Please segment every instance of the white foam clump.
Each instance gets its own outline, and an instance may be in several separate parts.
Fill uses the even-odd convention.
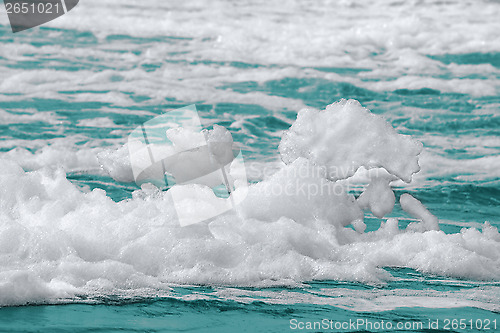
[[[420,219],[427,230],[439,230],[438,220],[436,216],[429,212],[429,211],[419,200],[415,198],[411,195],[407,193],[403,193],[400,198],[400,203],[403,210],[407,212],[414,217]]]
[[[63,166],[65,170],[69,172],[74,171],[98,171],[100,166],[96,156],[104,149],[100,148],[77,147],[70,145],[66,145],[59,141],[58,143],[50,145],[45,145],[34,153],[25,148],[17,147],[7,152],[0,153],[0,158],[14,161],[26,169],[33,170],[48,166]]]
[[[343,221],[358,218],[359,212],[347,194],[329,196],[338,198],[333,203],[320,196],[310,198],[307,202],[273,193],[270,189],[285,184],[299,190],[302,184],[321,184],[325,179],[319,176],[304,176],[297,182],[295,169],[300,167],[310,170],[310,162],[300,159],[270,178],[252,187],[239,215],[233,212],[216,218],[210,222],[182,228],[178,223],[168,192],[146,187],[134,193],[132,199],[115,202],[99,189],[84,193],[66,179],[63,171],[47,168],[27,173],[12,161],[0,160],[0,305],[9,305],[73,299],[79,295],[89,297],[109,294],[140,295],[148,290],[168,290],[170,284],[252,285],[256,286],[287,285],[303,281],[329,279],[376,283],[390,280],[391,276],[381,268],[387,266],[408,267],[425,272],[462,278],[495,279],[500,275],[500,235],[495,227],[485,224],[482,231],[464,228],[460,233],[448,235],[440,231],[412,232],[398,229],[396,219],[388,220],[378,231],[361,234],[342,226]]]
[[[171,284],[203,284],[259,286],[292,285],[303,281],[333,279],[382,284],[393,277],[380,267],[408,267],[424,272],[462,278],[493,280],[500,276],[500,235],[497,229],[485,222],[481,230],[464,228],[459,234],[449,234],[436,230],[437,221],[417,199],[402,195],[401,207],[424,222],[406,230],[399,230],[397,219],[387,219],[377,231],[364,233],[363,209],[370,209],[377,217],[386,214],[394,205],[394,198],[389,182],[398,175],[405,175],[414,163],[393,164],[389,157],[375,156],[394,175],[379,171],[365,191],[357,200],[343,188],[341,181],[329,181],[326,165],[321,165],[309,154],[309,159],[299,156],[271,177],[249,187],[247,196],[237,209],[215,217],[207,222],[181,227],[169,191],[163,192],[151,185],[134,192],[131,199],[114,202],[100,189],[83,192],[67,180],[63,169],[45,168],[26,173],[16,162],[0,159],[0,305],[24,304],[75,298],[78,294],[87,297],[105,294],[140,295],[146,291],[167,290]],[[386,137],[388,142],[400,147],[402,155],[414,158],[419,146],[404,136],[403,144],[395,139],[402,136],[380,124],[380,119],[365,114],[364,110],[356,110],[357,122],[347,112],[342,126],[335,127],[342,133],[356,132],[356,126],[372,121],[374,125],[365,128]],[[367,138],[360,133],[361,138],[349,136],[341,138],[354,140],[354,148],[360,150],[351,155],[340,143],[325,145],[319,140],[311,141],[310,149],[321,147],[324,154],[334,156],[332,149],[344,152],[358,163],[365,164],[359,157],[368,158],[360,149]],[[224,128],[215,128],[208,136],[208,144],[216,142],[229,144],[231,138]],[[212,153],[222,161],[227,154],[226,145],[213,147]],[[213,194],[197,191],[201,201],[187,207],[195,210],[203,206],[204,196]],[[395,148],[386,147],[378,152],[393,157]],[[298,124],[291,132],[303,127],[304,118],[299,115]],[[346,165],[347,161],[333,157],[327,160]],[[360,109],[356,103],[341,102],[352,107]],[[324,135],[332,138],[331,128]],[[351,223],[356,230],[343,227]]]
[[[361,195],[357,199],[357,204],[361,209],[372,212],[376,217],[381,218],[393,210],[395,203],[395,196],[391,186],[392,181],[399,179],[410,183],[413,174],[420,170],[418,159],[423,145],[409,136],[397,133],[392,126],[381,117],[371,113],[360,105],[359,101],[342,99],[338,102],[331,104],[323,111],[304,109],[299,112],[296,120],[289,130],[285,132],[279,147],[282,159],[285,163],[289,164],[303,157],[326,172],[325,178],[333,181],[344,180],[354,175],[358,169],[374,169],[369,184]],[[416,218],[425,218],[426,222],[419,226],[423,226],[429,230],[438,230],[437,218],[434,224],[430,222],[429,214],[417,214]],[[362,221],[353,220],[349,223],[358,231],[363,232],[366,227]],[[417,207],[417,203],[412,203],[411,207]]]
[[[204,132],[198,132],[183,128],[172,128],[166,131],[167,138],[171,141],[168,152],[171,154],[181,153],[187,150],[195,149],[208,144],[209,150],[215,160],[219,159],[219,164],[225,165],[234,157],[231,150],[233,141],[232,137],[229,131],[221,126],[215,125],[212,130]],[[116,149],[106,149],[99,151],[96,155],[100,165],[103,170],[114,179],[121,182],[133,182],[134,178],[130,161],[128,142]],[[189,174],[189,170],[185,170],[182,166],[175,171],[182,174],[185,173]],[[196,161],[190,161],[191,164],[196,164]]]
[[[394,179],[389,176],[380,176],[372,179],[371,181],[363,193],[358,197],[357,202],[360,207],[365,210],[370,210],[376,217],[381,218],[393,210],[395,203],[395,195],[389,183]]]
[[[327,169],[329,178],[333,180],[343,179],[353,175],[359,167],[363,166],[367,168],[383,167],[390,173],[407,182],[411,181],[411,175],[419,171],[418,156],[422,149],[422,144],[408,136],[399,134],[381,117],[371,113],[356,101],[343,99],[338,102],[330,105],[323,111],[305,109],[300,111],[295,122],[282,139],[279,148],[283,161],[288,164],[299,157],[304,157]]]
[[[337,227],[342,227],[363,219],[363,213],[353,195],[348,194],[342,185],[327,180],[325,171],[304,158],[300,158],[278,172],[268,179],[252,186],[247,199],[240,208],[246,218],[255,218],[261,220],[276,220],[285,216],[296,222],[307,225],[319,219],[327,221]]]
[[[217,163],[221,165],[225,165],[231,162],[234,158],[232,150],[233,143],[233,139],[231,133],[227,129],[222,126],[214,125],[213,129],[208,132],[207,139],[207,143],[211,154]]]
[[[166,135],[168,139],[172,142],[172,147],[175,152],[180,152],[196,148],[205,145],[206,143],[205,135],[201,132],[197,132],[190,129],[179,127],[171,128],[166,131]]]

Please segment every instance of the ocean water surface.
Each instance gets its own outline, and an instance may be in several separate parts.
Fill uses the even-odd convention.
[[[0,331],[5,332],[280,332],[303,331],[368,332],[396,331],[435,332],[500,331],[500,20],[500,2],[496,1],[249,1],[108,1],[83,0],[68,14],[41,27],[12,35],[5,11],[0,11]],[[320,110],[341,99],[354,99],[392,125],[396,131],[423,143],[419,170],[410,183],[394,182],[395,199],[408,192],[423,203],[438,219],[441,231],[405,230],[414,220],[397,203],[392,213],[381,219],[366,212],[364,234],[317,215],[332,205],[321,200],[310,203],[311,211],[277,197],[261,200],[258,191],[270,183],[286,181],[278,147],[284,132],[290,128],[302,108]],[[159,114],[195,103],[206,128],[217,124],[227,128],[244,153],[249,180],[256,188],[239,215],[227,214],[213,221],[181,228],[166,192],[135,185],[125,144],[130,131]],[[367,184],[363,171],[349,184],[350,193],[358,197]],[[334,326],[306,329],[307,322],[332,321]],[[339,324],[360,320],[360,326],[334,327]]]

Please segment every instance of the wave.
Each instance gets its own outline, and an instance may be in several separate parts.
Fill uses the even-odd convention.
[[[132,193],[132,198],[115,202],[102,189],[82,190],[69,181],[63,167],[48,167],[26,172],[14,161],[0,160],[0,305],[11,305],[44,302],[56,299],[72,299],[78,295],[139,294],[144,290],[168,290],[172,284],[239,286],[286,286],[313,280],[329,280],[350,281],[379,285],[395,279],[384,267],[407,267],[426,273],[464,279],[494,281],[500,276],[500,235],[497,228],[485,222],[480,228],[463,228],[459,233],[447,234],[438,230],[428,230],[424,220],[402,229],[395,218],[384,219],[378,231],[363,232],[363,208],[376,212],[379,205],[386,206],[393,198],[379,194],[387,191],[386,185],[376,185],[367,193],[369,204],[360,205],[341,185],[327,179],[326,174],[313,163],[314,157],[301,145],[299,153],[310,158],[299,157],[268,178],[250,186],[248,196],[238,209],[219,216],[209,222],[183,227],[179,225],[169,191],[163,192],[147,184]],[[353,111],[359,104],[343,101],[321,111],[321,116],[309,118],[304,113],[292,127],[295,137],[288,135],[286,146],[292,150],[301,141],[300,136],[308,122],[326,123],[337,115],[350,116],[338,110],[343,107],[351,111],[352,120],[343,122],[346,128],[366,121],[366,136],[386,132],[386,143],[402,136],[363,111]],[[365,163],[363,159],[371,159],[373,151],[363,155],[363,137],[358,146],[340,141],[331,146],[328,154],[359,149],[353,156],[366,167],[384,166],[403,178],[416,169],[396,163],[398,152],[408,148],[411,156],[420,153],[413,141],[400,142],[393,152],[385,147],[376,148],[380,158],[374,165]],[[307,144],[322,152],[321,144],[332,142],[315,140]],[[409,213],[422,211],[417,204]],[[320,161],[335,161],[333,155]],[[199,202],[193,201],[193,207],[199,207]],[[332,192],[312,192],[313,189]]]

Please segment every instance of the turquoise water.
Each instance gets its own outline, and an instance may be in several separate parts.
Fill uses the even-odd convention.
[[[177,292],[186,295],[196,292],[208,295],[209,299],[187,301],[169,298],[165,299],[151,298],[126,301],[116,299],[104,300],[94,305],[71,304],[65,305],[53,305],[13,308],[3,308],[1,312],[4,332],[44,331],[51,332],[90,331],[105,332],[172,332],[187,331],[204,332],[208,331],[229,332],[279,332],[290,331],[290,320],[320,322],[325,318],[337,322],[349,322],[349,320],[362,320],[373,325],[382,320],[393,325],[395,332],[414,331],[449,331],[459,332],[478,331],[469,327],[465,329],[451,329],[451,323],[446,330],[447,321],[465,316],[468,320],[472,319],[474,328],[481,323],[490,321],[489,329],[483,331],[495,331],[493,322],[498,319],[498,314],[473,307],[454,309],[439,308],[431,311],[423,307],[403,308],[380,312],[359,312],[340,307],[302,303],[269,305],[256,299],[249,303],[245,303],[210,297],[214,290],[208,287],[197,287]],[[308,294],[326,288],[344,288],[363,291],[365,287],[334,282],[313,283],[309,289],[290,289],[285,292]],[[370,324],[362,323],[359,327],[359,331],[371,331],[365,327]],[[440,330],[429,329],[430,322],[437,323]],[[407,329],[397,329],[398,322],[408,324]],[[416,282],[412,287],[429,289],[427,284],[423,286]],[[442,291],[452,288],[442,285],[438,290]],[[323,331],[352,331],[352,329],[343,330],[327,329]],[[272,290],[280,293],[284,290]]]
[[[190,0],[179,4],[81,1],[71,13],[45,26],[12,35],[5,14],[0,14],[0,158],[19,165],[26,173],[2,178],[0,208],[0,332],[240,332],[292,332],[292,322],[346,321],[392,322],[393,329],[317,327],[307,331],[381,331],[458,332],[500,331],[500,111],[500,40],[497,34],[500,5],[495,1],[406,3],[380,1],[370,4],[288,1],[284,4],[216,1],[210,6]],[[366,213],[366,238],[354,239],[343,231],[334,231],[337,243],[331,249],[296,225],[277,221],[246,220],[238,234],[256,241],[243,244],[214,241],[206,224],[184,231],[169,222],[171,210],[160,195],[141,190],[133,181],[127,156],[122,149],[131,130],[164,111],[196,103],[205,128],[217,124],[227,127],[244,152],[251,184],[259,182],[282,167],[277,149],[282,136],[305,106],[320,109],[342,98],[355,99],[376,115],[381,115],[400,133],[410,135],[425,145],[420,158],[421,169],[410,184],[398,183],[395,187],[396,198],[410,192],[438,217],[443,234],[376,232],[384,221]],[[413,220],[397,205],[392,213],[402,231]],[[273,237],[245,233],[253,224]],[[453,320],[465,319],[466,328],[451,326]],[[418,326],[397,330],[396,323],[411,323]],[[359,196],[363,186],[355,183],[350,192]],[[438,319],[438,327],[428,327]]]

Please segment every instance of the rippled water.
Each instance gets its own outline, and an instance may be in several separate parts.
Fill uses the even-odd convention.
[[[12,35],[6,15],[0,13],[0,158],[18,163],[28,174],[17,170],[14,163],[1,165],[15,176],[3,177],[0,186],[0,306],[0,330],[6,331],[221,331],[288,331],[291,318],[303,321],[365,319],[397,322],[454,319],[499,319],[500,243],[499,229],[500,167],[500,3],[496,1],[279,1],[216,1],[150,2],[85,0],[65,16],[39,28]],[[283,131],[288,129],[304,106],[320,109],[342,98],[351,98],[389,121],[399,133],[408,134],[425,144],[420,160],[421,169],[410,184],[397,184],[396,196],[409,191],[438,216],[443,234],[395,234],[379,229],[382,221],[367,214],[367,238],[353,243],[338,235],[331,250],[321,236],[316,240],[307,228],[282,220],[247,220],[237,233],[250,238],[244,231],[256,227],[261,233],[242,247],[214,239],[204,225],[186,232],[167,223],[172,210],[160,194],[141,192],[133,182],[122,147],[132,129],[167,110],[195,103],[207,127],[217,123],[228,128],[245,153],[250,179],[254,184],[282,167],[277,149]],[[397,206],[391,216],[398,217],[401,230],[411,221]],[[266,232],[276,236],[276,242],[263,236]],[[359,195],[362,185],[355,185],[352,192]]]

